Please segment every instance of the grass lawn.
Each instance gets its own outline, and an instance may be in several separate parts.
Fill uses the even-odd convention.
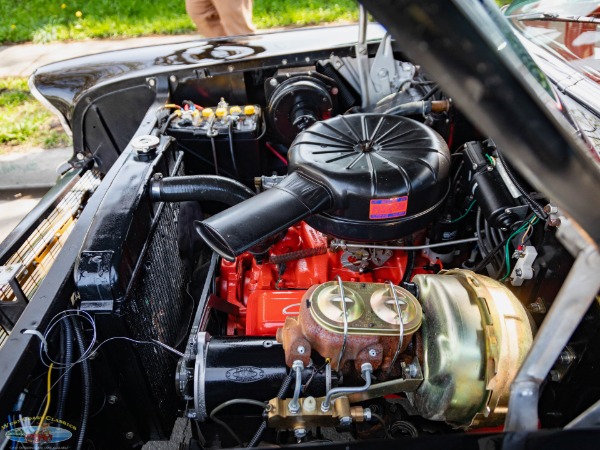
[[[157,34],[173,34],[193,32],[195,28],[186,13],[184,0],[170,1],[122,0],[0,0],[0,43],[14,43],[32,41],[41,43],[64,40],[78,40],[92,38],[124,37]],[[258,28],[267,28],[294,25],[300,26],[329,22],[357,20],[358,12],[357,3],[353,0],[254,0],[254,21]],[[495,0],[499,5],[508,3],[510,0]]]
[[[25,41],[48,42],[59,40],[136,36],[154,34],[173,34],[191,32],[195,29],[185,10],[185,2],[181,0],[166,2],[139,0],[29,0],[21,1],[1,0],[0,5],[0,42],[21,42]],[[293,25],[300,26],[328,22],[357,20],[358,9],[354,0],[254,0],[254,22],[258,28],[266,28]]]
[[[45,110],[42,106],[29,92],[26,78],[6,78],[0,80],[0,154],[18,149],[24,145],[28,147],[37,146],[45,148],[53,148],[70,145],[70,140],[64,132],[57,119],[50,113]]]
[[[172,34],[193,32],[195,28],[186,13],[184,0],[165,2],[141,0],[23,0],[0,0],[0,43],[14,43],[30,41],[43,42],[97,38],[125,37],[158,34]],[[69,145],[70,141],[55,117],[44,109],[30,94],[25,77],[0,79],[0,154],[26,147],[38,146],[49,148]],[[355,0],[254,0],[254,21],[258,28],[267,28],[294,25],[300,26],[329,22],[357,21],[358,9]],[[511,0],[495,0],[499,5],[506,4]]]

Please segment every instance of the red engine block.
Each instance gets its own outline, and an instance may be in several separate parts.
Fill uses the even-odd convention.
[[[242,254],[233,262],[222,260],[219,284],[221,298],[225,299],[239,308],[239,316],[229,315],[227,334],[274,336],[278,328],[282,327],[286,317],[298,315],[300,302],[306,290],[314,285],[333,280],[339,275],[343,281],[384,283],[389,280],[396,284],[401,283],[409,254],[403,251],[394,251],[387,261],[379,267],[374,267],[364,273],[345,267],[342,261],[343,251],[330,251],[326,236],[303,222],[287,230],[286,236],[270,249],[269,258],[258,264],[254,256],[249,253]],[[425,273],[422,267],[432,262],[419,254],[416,258],[414,273]],[[346,257],[345,263],[347,266],[355,262]]]

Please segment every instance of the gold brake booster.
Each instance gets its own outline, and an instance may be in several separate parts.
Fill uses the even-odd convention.
[[[298,398],[283,399],[274,399],[269,402],[268,422],[271,427],[294,429],[300,434],[308,427],[344,424],[369,419],[370,411],[350,404],[403,391],[418,413],[427,419],[444,421],[456,427],[465,429],[500,425],[506,415],[510,385],[533,341],[533,329],[525,308],[507,287],[490,278],[460,268],[433,275],[417,275],[413,278],[419,298],[402,288],[382,283],[360,283],[336,281],[314,286],[305,293],[297,318],[287,318],[283,327],[278,330],[277,338],[284,346],[288,367],[308,366],[313,351],[330,360],[332,369],[343,373],[360,372],[366,385],[336,388],[320,398]],[[378,382],[371,383],[373,373]]]

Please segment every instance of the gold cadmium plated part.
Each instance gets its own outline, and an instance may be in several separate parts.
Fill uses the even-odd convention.
[[[375,283],[343,282],[348,328],[348,335],[363,335],[398,336],[398,327],[400,323],[394,297],[387,284]],[[343,307],[338,282],[328,282],[318,286],[312,293],[309,300],[311,305],[310,311],[315,321],[325,329],[335,333],[344,333]],[[404,335],[411,335],[420,327],[422,319],[421,307],[417,299],[409,292],[399,286],[395,286],[395,292],[399,299],[404,327]]]
[[[467,428],[500,425],[504,420],[507,410],[510,385],[531,346],[533,339],[533,331],[525,308],[509,289],[493,279],[464,270],[451,270],[438,275],[416,275],[413,280],[419,287],[425,319],[422,328],[422,344],[423,382],[417,391],[411,396],[416,409],[425,417],[432,420],[443,420],[462,428]]]
[[[321,397],[317,398],[309,397],[299,399],[300,407],[297,413],[290,412],[289,407],[289,403],[293,400],[290,398],[283,399],[275,398],[270,400],[267,407],[268,419],[268,426],[272,428],[285,429],[291,429],[330,426],[330,427],[337,426],[346,420],[354,422],[360,422],[364,421],[364,409],[359,406],[355,406],[351,407],[347,397],[339,397],[332,401],[330,409],[326,412],[321,411],[321,405],[325,398]],[[310,407],[305,407],[306,401],[310,402]]]

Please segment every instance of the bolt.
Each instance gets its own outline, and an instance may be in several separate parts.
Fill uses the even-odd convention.
[[[550,218],[548,222],[548,226],[553,227],[557,227],[561,225],[561,219],[559,218]]]
[[[561,373],[556,370],[551,370],[550,372],[550,376],[551,380],[555,382],[559,382],[560,381],[562,377]]]
[[[118,398],[116,395],[109,395],[107,398],[107,402],[110,404],[115,404],[117,402]]]
[[[566,350],[562,352],[561,353],[559,357],[559,362],[563,364],[570,364],[575,360],[575,356]]]
[[[297,347],[297,352],[302,355],[303,354],[305,353],[305,347],[301,345]]]
[[[521,277],[522,275],[522,271],[521,269],[517,269],[516,268],[515,273],[517,277]]]
[[[529,389],[526,389],[522,391],[521,394],[522,397],[529,397],[533,396],[533,390]]]
[[[340,426],[345,427],[349,426],[352,422],[352,418],[348,416],[345,416],[340,418]]]
[[[364,421],[371,421],[372,417],[372,412],[370,408],[365,408],[363,411],[363,415]]]
[[[536,303],[530,303],[529,307],[528,309],[532,312],[537,313],[541,312],[542,308],[540,304]]]
[[[84,159],[84,154],[82,153],[77,153],[76,158],[81,161],[82,160]]]
[[[278,83],[277,79],[273,78],[272,77],[269,81],[269,84],[274,87],[278,85]]]
[[[297,439],[301,439],[305,437],[307,433],[306,429],[304,428],[297,428],[295,429],[294,430],[294,435]]]
[[[305,57],[305,62],[309,63],[310,61],[310,57],[306,56],[308,57]]]
[[[177,81],[177,77],[175,75],[171,75],[169,78],[170,81],[174,83]]]
[[[558,208],[557,207],[550,204],[547,204],[543,209],[545,213],[550,214],[555,214],[558,212]]]
[[[415,365],[413,364],[408,364],[404,366],[403,371],[405,378],[412,378],[417,375],[417,370]]]
[[[370,349],[368,353],[369,353],[369,356],[374,357],[378,356],[377,355],[377,351],[374,349]]]
[[[132,432],[127,432],[125,435],[126,439],[130,440],[134,438],[135,434]]]
[[[512,210],[508,208],[506,208],[504,212],[507,214],[512,214]]]
[[[197,412],[194,410],[188,410],[187,415],[187,417],[191,419],[195,419],[197,416]]]
[[[287,59],[283,59],[282,61],[282,65],[286,65],[288,64],[288,60]]]
[[[149,79],[148,82],[149,86],[153,87],[153,85],[154,87],[156,83],[155,79],[151,78],[153,79]]]
[[[388,73],[387,69],[383,68],[379,70],[378,75],[378,76],[383,78],[384,77],[388,75]]]

